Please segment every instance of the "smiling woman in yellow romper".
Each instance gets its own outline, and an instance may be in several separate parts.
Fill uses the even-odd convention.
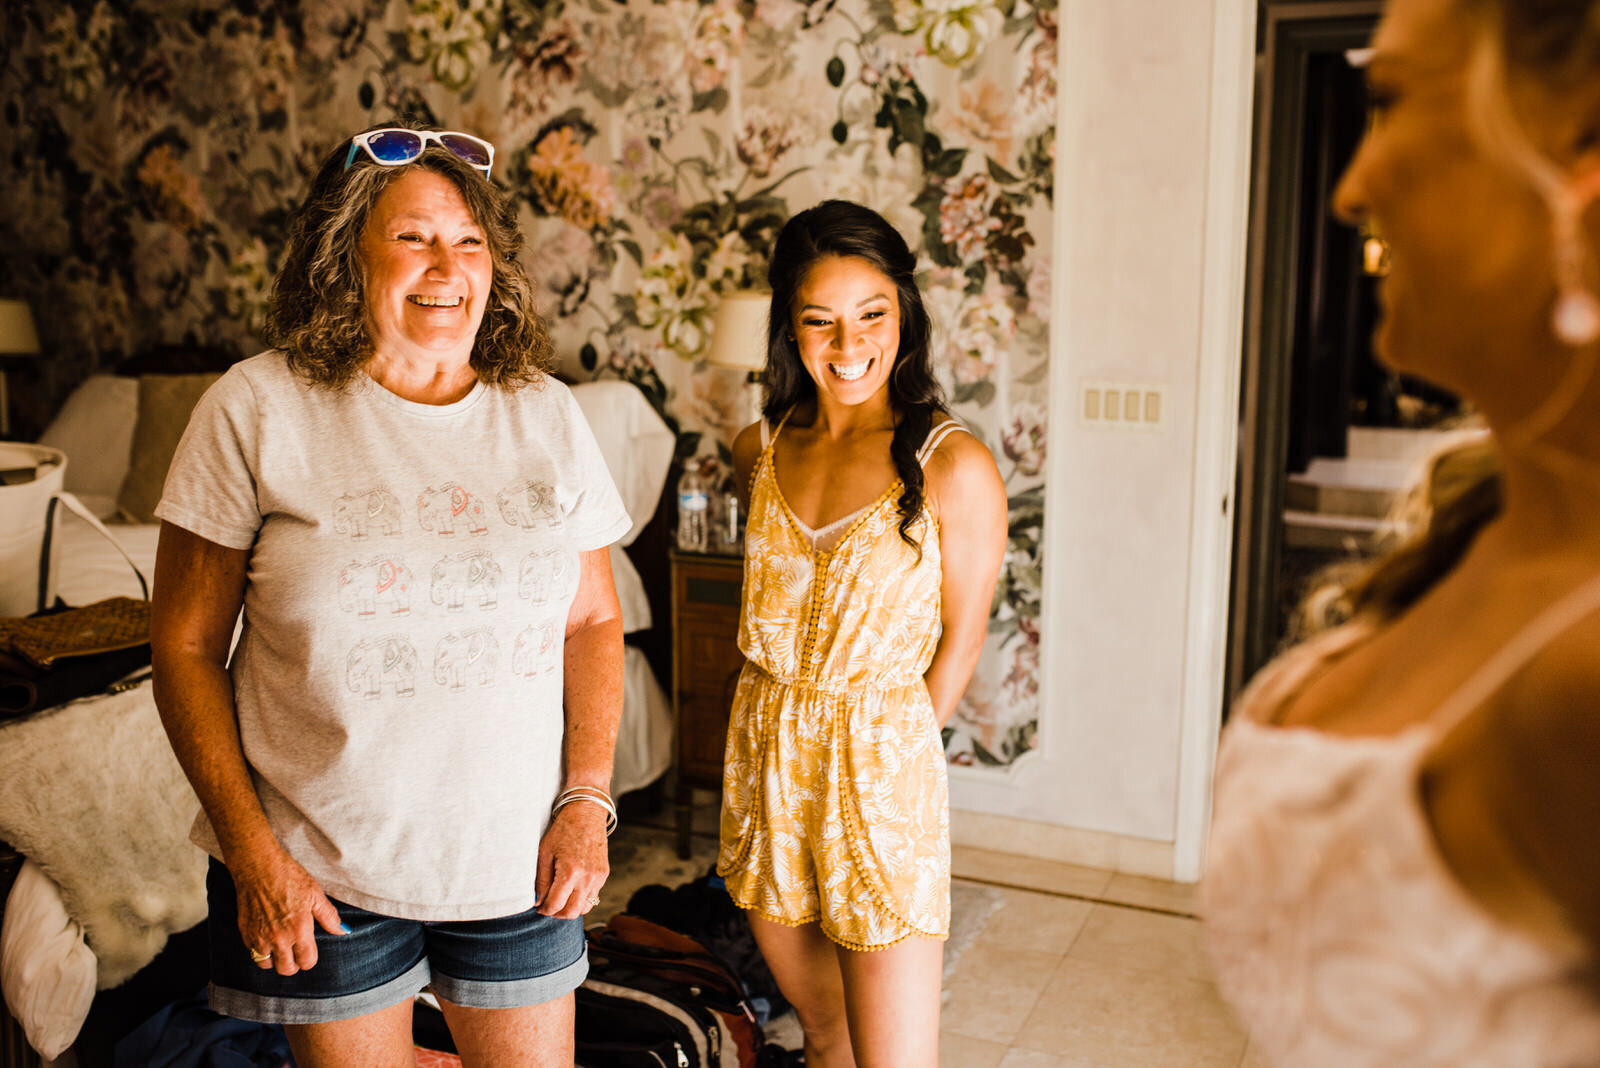
[[[775,246],[764,419],[740,433],[732,452],[749,515],[740,641],[747,663],[736,691],[727,747],[719,872],[750,920],[761,950],[802,1022],[809,1068],[936,1066],[942,949],[949,925],[949,829],[942,729],[978,663],[1007,536],[1007,504],[1002,480],[987,448],[945,413],[931,368],[928,317],[913,278],[915,259],[898,233],[873,211],[831,200],[791,218]]]

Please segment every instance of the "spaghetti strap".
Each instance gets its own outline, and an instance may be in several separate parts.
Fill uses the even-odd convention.
[[[763,452],[770,444],[773,436],[770,425],[764,415],[760,418],[760,437],[761,445]]]
[[[957,420],[951,418],[945,420],[931,430],[926,440],[918,451],[916,456],[919,466],[925,466],[928,459],[947,436],[952,432],[961,431],[970,433],[964,425]]]
[[[1430,721],[1441,736],[1449,733],[1509,680],[1514,674],[1575,625],[1600,609],[1600,576],[1596,576],[1543,611],[1503,645],[1439,706]]]

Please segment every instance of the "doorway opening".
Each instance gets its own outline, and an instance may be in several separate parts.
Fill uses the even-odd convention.
[[[1343,225],[1331,213],[1332,195],[1366,128],[1370,109],[1358,59],[1374,30],[1382,4],[1375,0],[1263,1],[1258,22],[1258,94],[1241,402],[1240,455],[1226,689],[1228,702],[1285,641],[1292,613],[1315,575],[1331,564],[1368,555],[1376,549],[1386,516],[1423,458],[1440,444],[1439,424],[1460,414],[1458,401],[1446,391],[1390,372],[1372,355],[1371,339],[1378,316],[1377,294],[1385,253],[1380,234]]]

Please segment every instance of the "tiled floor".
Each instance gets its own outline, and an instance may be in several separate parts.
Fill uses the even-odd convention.
[[[1217,994],[1201,944],[1191,886],[957,846],[952,857],[955,879],[988,886],[999,899],[948,974],[941,1026],[941,1066],[957,1068],[1266,1068],[1266,1062],[1248,1048],[1247,1035]],[[714,822],[696,807],[695,859],[714,853]]]

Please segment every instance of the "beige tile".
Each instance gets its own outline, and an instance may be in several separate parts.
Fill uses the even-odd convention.
[[[1191,916],[1198,915],[1196,886],[1119,872],[1113,875],[1104,892],[1104,898],[1115,903],[1161,909]]]
[[[1007,1053],[1007,1046],[947,1031],[940,1032],[939,1043],[939,1056],[940,1068],[998,1068]]]
[[[1088,897],[1100,897],[1113,876],[1110,871],[967,846],[954,846],[952,850],[952,873],[958,877],[1051,893]]]
[[[1169,972],[1189,978],[1212,981],[1213,977],[1201,939],[1201,925],[1197,920],[1141,910],[1098,904],[1093,906],[1080,934],[1068,952],[1069,958],[1149,971]]]
[[[1061,955],[979,944],[972,947],[959,959],[954,973],[946,983],[941,1022],[943,1030],[990,1042],[1009,1045],[1061,961]]]
[[[1273,1068],[1259,1047],[1252,1039],[1247,1046],[1240,1068]]]
[[[1021,1049],[1012,1047],[996,1068],[1105,1068],[1093,1062],[1077,1058],[1067,1058],[1044,1052]]]
[[[1068,957],[1056,972],[1012,1042],[1017,1047],[1084,1059],[1112,1068],[1239,1068],[1247,1038],[1212,984],[1168,972],[1143,970]]]
[[[1094,906],[1091,902],[1030,891],[1006,888],[1001,890],[1002,904],[987,919],[978,939],[982,944],[1004,949],[1016,949],[1063,955],[1069,950]]]

